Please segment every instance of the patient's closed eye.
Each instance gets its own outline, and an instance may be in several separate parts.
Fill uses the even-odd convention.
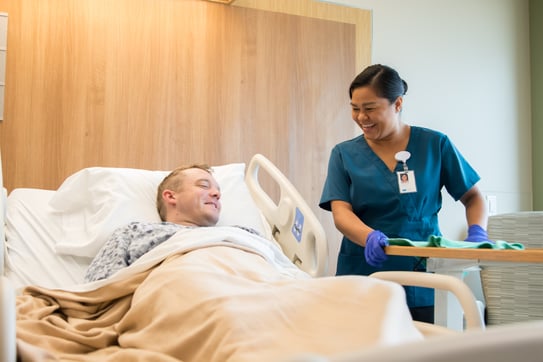
[[[203,181],[198,183],[197,182],[197,186],[202,188],[205,189],[209,189],[210,187],[210,183],[205,181]]]

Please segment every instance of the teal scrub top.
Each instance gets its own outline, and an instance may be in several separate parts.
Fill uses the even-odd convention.
[[[354,212],[366,225],[385,234],[388,238],[404,238],[412,240],[427,240],[430,235],[441,236],[438,221],[438,213],[442,206],[441,190],[443,186],[456,202],[481,179],[445,134],[422,127],[411,126],[410,138],[406,149],[411,155],[407,162],[408,170],[414,171],[417,193],[400,193],[396,171],[403,171],[403,163],[399,161],[392,173],[385,164],[370,148],[363,135],[336,145],[332,150],[328,167],[328,171],[319,206],[331,212],[331,200],[341,200],[351,204]],[[343,237],[337,264],[337,275],[368,275],[377,271],[390,270],[425,271],[425,261],[415,257],[390,256],[380,269],[366,264],[363,247]],[[434,304],[433,291],[426,288],[406,287],[407,301],[410,307],[430,306]]]

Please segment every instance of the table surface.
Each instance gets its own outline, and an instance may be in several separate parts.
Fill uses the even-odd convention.
[[[388,246],[384,248],[387,255],[411,256],[437,258],[464,259],[475,259],[489,261],[511,262],[524,263],[543,263],[543,249],[526,249],[522,250],[500,249],[492,249],[452,248],[430,247],[396,246]]]

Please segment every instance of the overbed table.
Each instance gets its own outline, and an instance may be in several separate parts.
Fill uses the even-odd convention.
[[[464,280],[471,272],[480,270],[480,266],[498,263],[512,263],[516,264],[537,263],[543,263],[543,249],[510,250],[446,248],[434,247],[392,246],[386,246],[385,250],[386,254],[391,255],[423,257],[427,257],[427,271],[442,274],[451,275]],[[456,330],[463,331],[463,312],[455,297],[444,291],[435,290],[435,324]],[[474,290],[475,297],[480,301],[484,300],[480,279],[477,272],[477,278],[468,283]],[[474,289],[473,283],[477,284]]]

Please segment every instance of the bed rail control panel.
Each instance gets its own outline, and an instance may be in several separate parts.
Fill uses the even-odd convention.
[[[326,275],[328,268],[328,250],[326,236],[322,226],[307,203],[288,179],[271,161],[261,154],[256,154],[251,160],[248,166],[245,179],[254,200],[272,227],[274,237],[281,246],[285,254],[299,267],[314,277]],[[277,203],[265,192],[259,179],[259,174],[263,169],[269,178],[279,189],[279,198]]]
[[[300,242],[302,237],[304,221],[304,216],[298,207],[296,210],[294,220],[292,227],[292,233],[297,241]]]

